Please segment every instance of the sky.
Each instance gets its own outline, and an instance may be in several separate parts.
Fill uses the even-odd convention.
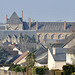
[[[37,21],[35,20],[42,21],[47,21],[47,22],[51,21],[49,22],[54,21],[75,21],[75,0],[0,0],[0,21],[1,23],[5,23],[6,21],[6,15],[7,13],[9,19],[10,17],[14,11],[16,12],[19,17],[21,17],[22,11],[23,9],[23,19],[24,21],[28,21],[29,16],[32,20],[33,22],[33,20]]]

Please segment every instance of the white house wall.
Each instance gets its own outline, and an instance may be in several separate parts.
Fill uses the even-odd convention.
[[[49,70],[54,69],[55,65],[55,62],[53,57],[49,49],[48,50],[48,66]]]
[[[66,54],[66,63],[68,64],[72,64],[72,62],[73,54]]]
[[[59,61],[56,61],[55,64],[55,69],[59,69],[62,70],[63,65],[66,65],[66,62],[62,61],[63,62]]]

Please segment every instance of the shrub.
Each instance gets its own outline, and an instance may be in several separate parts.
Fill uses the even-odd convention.
[[[71,75],[75,75],[75,72],[71,74]]]
[[[45,67],[46,68],[42,67],[36,67],[35,70],[36,74],[37,74],[41,75],[45,73],[46,69],[47,70],[49,69]]]
[[[15,71],[16,72],[21,72],[22,70],[23,69],[19,66],[16,66]]]
[[[12,65],[8,65],[10,66],[9,69],[10,70],[11,70],[17,66],[20,66],[18,65],[10,64]]]
[[[26,67],[22,67],[21,70],[21,72],[26,72]]]
[[[74,66],[72,65],[64,65],[63,68],[63,72],[64,70],[63,74],[66,75],[71,75],[72,72],[73,74],[74,70]]]
[[[15,68],[12,68],[12,71],[15,71]]]

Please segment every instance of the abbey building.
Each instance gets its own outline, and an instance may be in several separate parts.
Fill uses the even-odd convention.
[[[41,22],[35,21],[37,22],[32,22],[30,18],[29,17],[29,22],[27,22],[23,21],[23,10],[22,13],[22,17],[18,17],[18,16],[15,11],[14,13],[13,13],[9,19],[6,15],[6,24],[1,24],[0,27],[0,41],[3,43],[7,41],[9,42],[16,43],[16,44],[19,43],[19,39],[20,33],[22,33],[24,37],[24,34],[26,34],[31,37],[34,35],[36,37],[36,41],[41,43],[44,44],[47,42],[52,43],[56,43],[61,41],[61,40],[66,38],[72,34],[75,30],[75,22],[65,22],[67,21],[61,22]]]

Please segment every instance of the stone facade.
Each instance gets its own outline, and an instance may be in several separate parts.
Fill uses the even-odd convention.
[[[55,33],[57,32],[53,33],[47,32],[49,33],[45,32],[46,33],[41,32],[37,32],[37,37],[38,41],[39,41],[44,44],[44,40],[51,39],[53,40],[54,39],[60,40],[59,39],[61,40],[66,38],[72,34],[73,33],[67,33],[69,32],[65,33],[64,32],[60,33],[59,32]]]
[[[22,17],[18,17],[18,16],[15,11],[14,13],[13,13],[9,19],[6,15],[6,24],[4,25],[0,25],[0,34],[3,30],[3,32],[6,31],[6,32],[9,31],[7,32],[15,31],[16,33],[14,33],[12,37],[11,38],[8,36],[3,37],[4,39],[1,38],[4,43],[6,40],[9,42],[11,41],[17,43],[19,42],[18,36],[16,39],[14,36],[14,34],[17,35],[19,33],[20,35],[20,31],[26,32],[27,31],[32,32],[33,30],[33,33],[31,33],[32,36],[33,34],[34,33],[36,36],[37,41],[43,44],[45,44],[45,42],[49,39],[53,40],[57,39],[55,40],[60,40],[64,39],[70,35],[72,35],[70,34],[74,31],[75,25],[74,27],[75,22],[65,22],[67,21],[61,22],[37,22],[39,21],[33,22],[32,23],[31,18],[29,18],[29,22],[27,22],[23,21],[23,10],[22,13]],[[9,35],[8,32],[7,35]],[[1,34],[0,36],[2,36]]]

